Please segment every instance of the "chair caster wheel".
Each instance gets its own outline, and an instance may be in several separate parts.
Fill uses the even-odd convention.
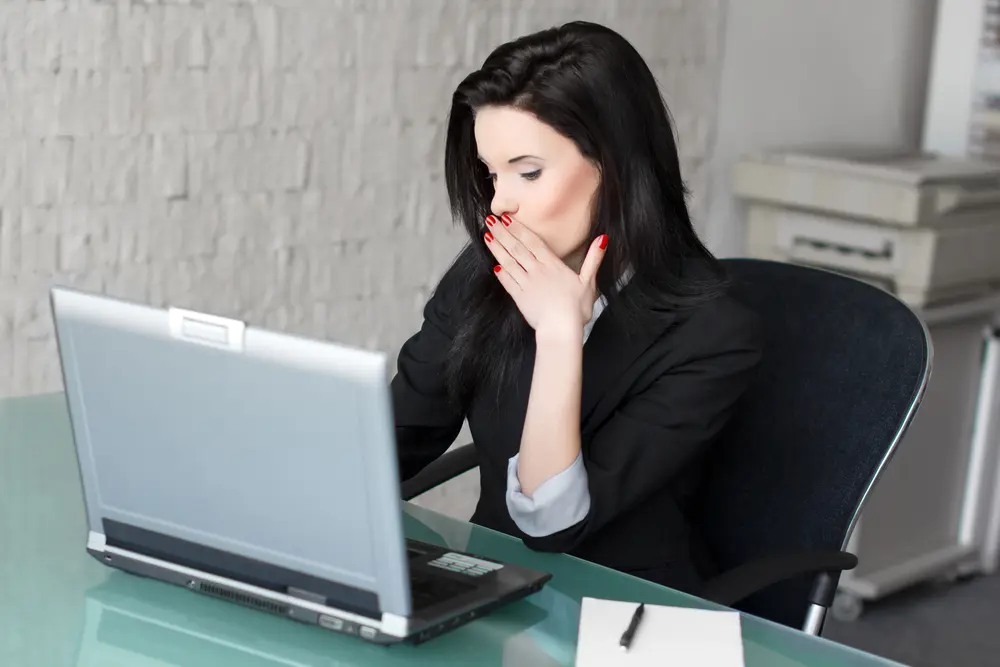
[[[856,595],[844,592],[836,592],[831,610],[834,619],[838,621],[848,623],[856,621],[861,616],[864,607],[864,603],[862,599]]]

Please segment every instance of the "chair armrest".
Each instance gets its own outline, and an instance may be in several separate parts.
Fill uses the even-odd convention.
[[[731,606],[751,595],[777,583],[805,574],[836,573],[832,578],[834,590],[841,572],[856,567],[858,560],[856,555],[841,551],[832,552],[803,552],[765,557],[739,566],[723,573],[709,580],[701,592],[703,598],[727,606]],[[813,597],[827,598],[827,594],[814,590]],[[829,582],[824,582],[823,589],[829,588]]]
[[[475,447],[470,443],[447,452],[427,466],[418,473],[401,484],[403,500],[409,500],[461,474],[478,466],[478,460]]]

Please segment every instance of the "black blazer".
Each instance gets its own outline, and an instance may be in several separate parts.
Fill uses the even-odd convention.
[[[581,414],[582,453],[588,476],[591,507],[588,516],[578,524],[551,536],[531,537],[520,531],[508,514],[505,498],[508,460],[518,452],[530,386],[535,348],[528,348],[517,384],[502,391],[499,411],[495,406],[497,392],[491,389],[464,414],[447,401],[444,370],[456,324],[452,318],[461,281],[453,269],[447,273],[425,307],[423,327],[402,346],[398,359],[398,371],[391,384],[402,480],[411,477],[449,448],[467,417],[480,463],[481,494],[472,522],[518,537],[535,550],[566,552],[597,563],[682,589],[695,590],[700,578],[712,574],[711,558],[691,529],[686,516],[698,486],[700,465],[746,387],[762,350],[756,316],[725,294],[693,309],[672,314],[662,325],[648,326],[638,335],[628,336],[609,306],[598,319],[584,348]]]

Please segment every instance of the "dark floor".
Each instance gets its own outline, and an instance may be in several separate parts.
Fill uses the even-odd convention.
[[[825,637],[902,663],[911,667],[1000,667],[1000,574],[951,583],[930,583],[921,585],[876,602],[867,603],[860,618],[852,623],[841,623],[829,617],[824,632]]]

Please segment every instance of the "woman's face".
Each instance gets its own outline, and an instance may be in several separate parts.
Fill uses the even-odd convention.
[[[569,265],[578,269],[591,239],[592,207],[600,180],[599,168],[581,154],[575,143],[529,113],[515,108],[490,106],[478,109],[475,120],[475,135],[479,156],[489,171],[495,192],[491,205],[492,213],[498,217],[505,213],[526,226],[544,240],[549,247]]]

